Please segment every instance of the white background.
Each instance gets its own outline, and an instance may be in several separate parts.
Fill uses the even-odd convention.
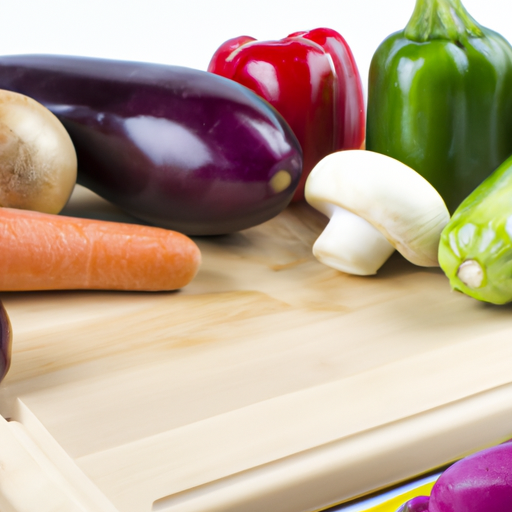
[[[18,0],[6,2],[1,2],[0,35],[2,54],[30,53],[50,53],[80,55],[181,65],[205,70],[213,53],[224,40],[241,35],[249,35],[258,39],[280,39],[292,32],[322,27],[334,28],[344,36],[354,53],[365,88],[371,58],[376,48],[387,35],[404,27],[413,11],[415,0],[134,0]],[[512,0],[463,0],[467,9],[478,22],[500,33],[512,42]]]

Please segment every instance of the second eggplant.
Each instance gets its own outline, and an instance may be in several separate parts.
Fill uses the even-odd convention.
[[[10,367],[12,346],[12,326],[8,315],[2,303],[0,301],[0,383],[7,373]]]
[[[216,235],[234,232],[259,224],[275,216],[288,205],[299,182],[302,168],[302,154],[300,146],[290,127],[272,107],[246,88],[230,80],[202,71],[182,67],[81,57],[42,55],[0,56],[0,87],[30,96],[50,109],[62,122],[72,138],[78,157],[78,182],[143,221],[192,235]]]

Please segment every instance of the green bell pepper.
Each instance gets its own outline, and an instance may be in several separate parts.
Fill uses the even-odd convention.
[[[450,281],[452,288],[479,300],[496,304],[502,304],[512,301],[512,156],[501,165],[501,166],[464,200],[442,232],[438,256],[440,265]]]
[[[416,170],[438,190],[451,212],[493,171],[512,153],[512,48],[502,36],[478,24],[467,12],[459,0],[417,0],[414,12],[405,30],[392,34],[380,45],[372,59],[369,76],[367,122],[367,149],[385,154],[399,160]]]

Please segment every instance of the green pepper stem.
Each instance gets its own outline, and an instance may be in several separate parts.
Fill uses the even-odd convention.
[[[483,37],[482,27],[476,22],[466,10],[460,0],[417,0],[414,11],[405,29],[405,37],[414,41],[421,42],[437,39],[443,39],[455,42],[461,42],[469,37]]]

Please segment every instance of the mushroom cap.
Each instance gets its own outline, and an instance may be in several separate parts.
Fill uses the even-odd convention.
[[[312,171],[306,183],[305,196],[308,203],[330,218],[337,207],[341,207],[359,216],[371,224],[407,259],[416,265],[425,266],[438,266],[438,249],[441,231],[448,222],[450,217],[444,201],[432,185],[414,170],[399,161],[385,155],[365,150],[348,150],[330,154],[319,162]]]

